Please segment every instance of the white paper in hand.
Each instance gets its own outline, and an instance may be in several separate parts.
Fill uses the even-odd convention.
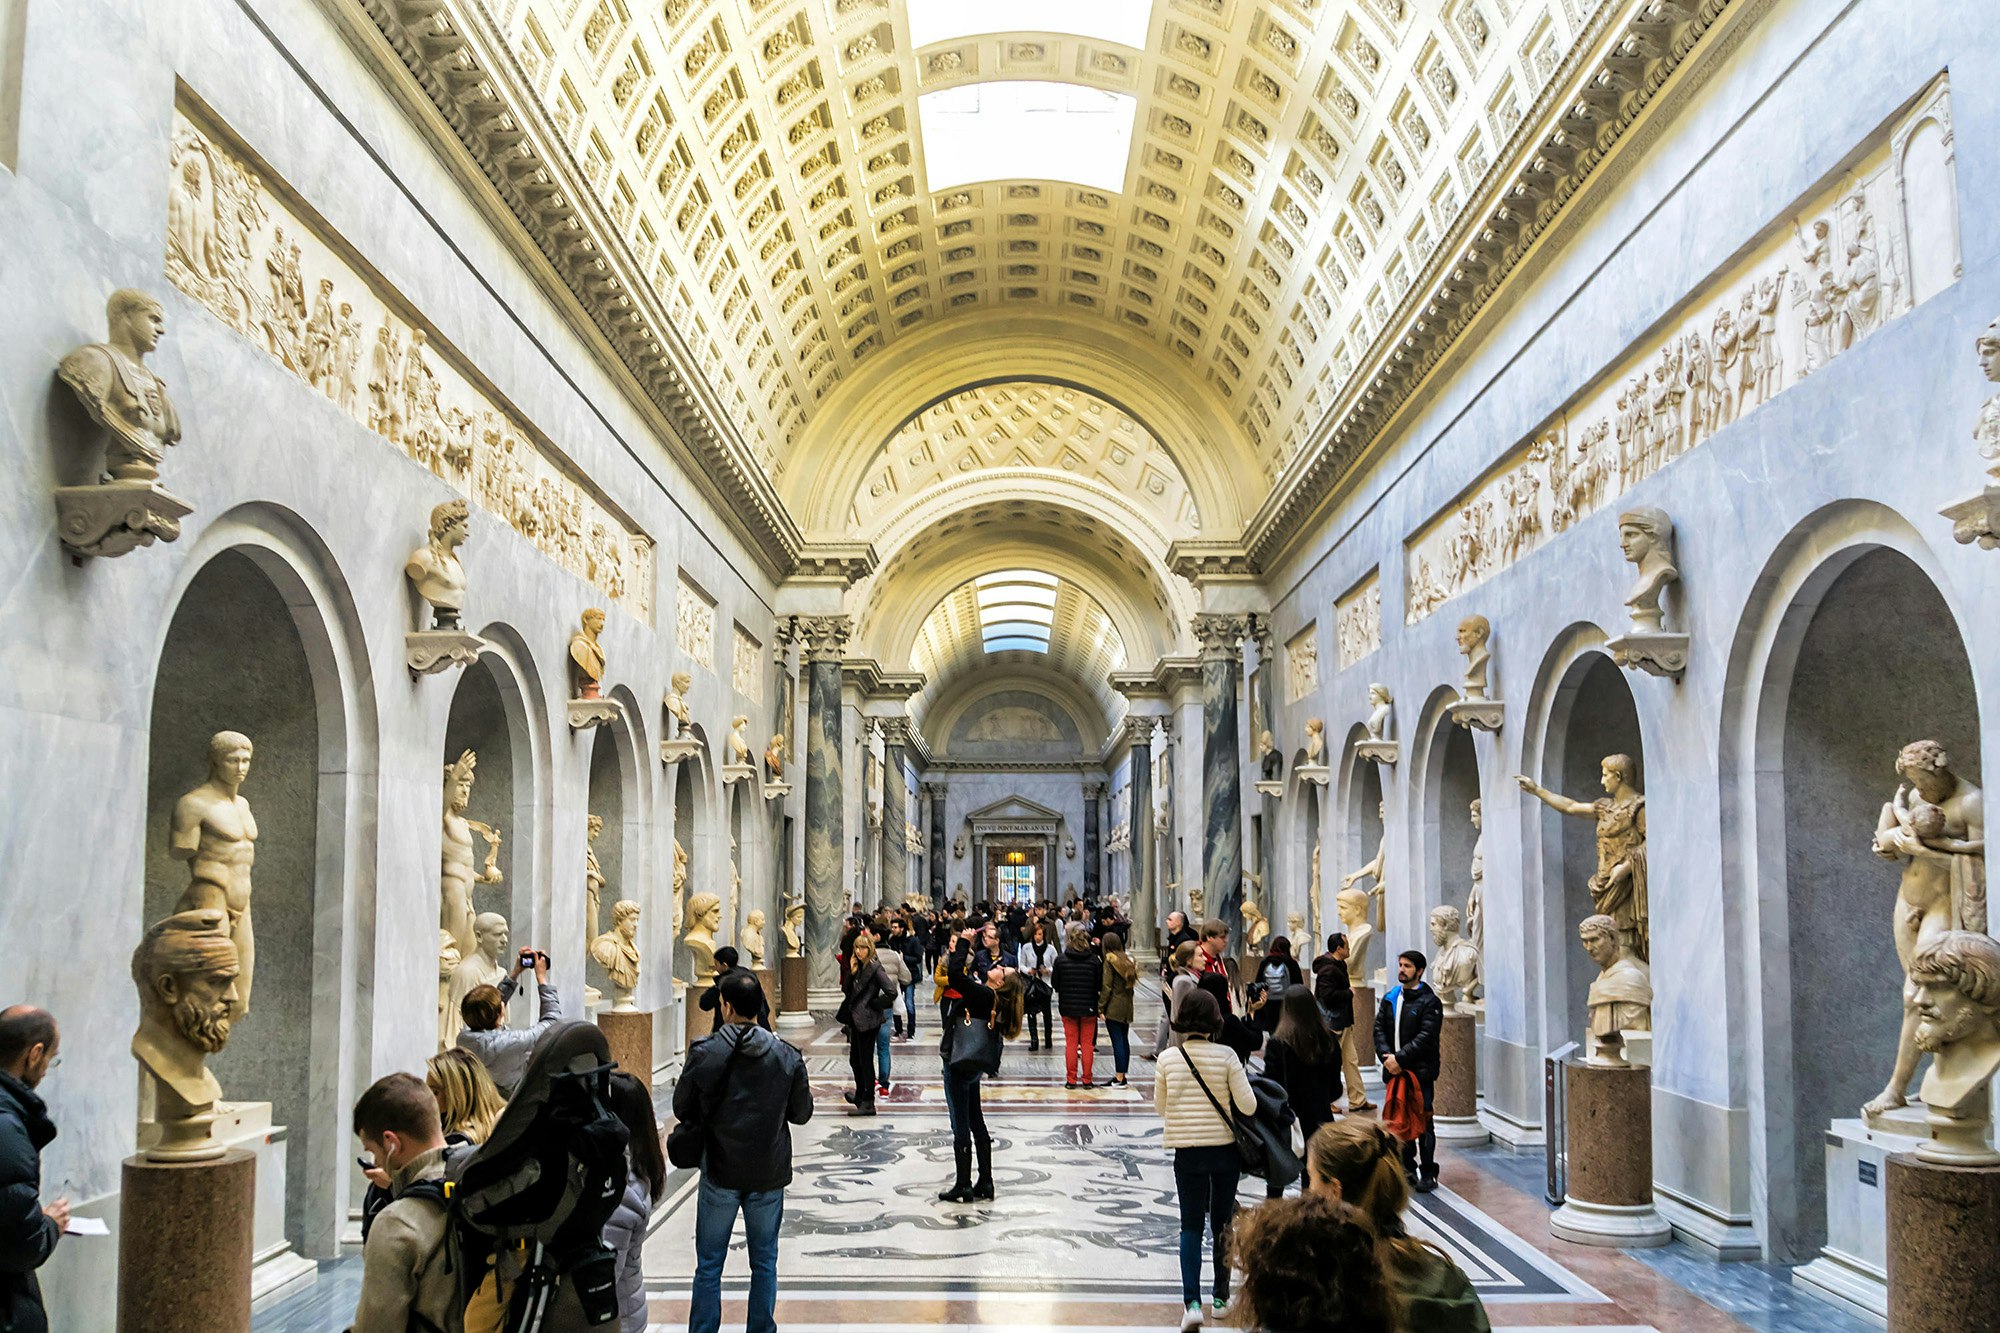
[[[100,1218],[91,1218],[72,1216],[65,1227],[65,1234],[88,1236],[108,1236],[109,1230],[107,1222]]]

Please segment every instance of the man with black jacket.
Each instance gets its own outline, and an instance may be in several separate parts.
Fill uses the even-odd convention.
[[[1352,986],[1347,966],[1349,952],[1346,934],[1337,932],[1327,936],[1327,951],[1313,962],[1315,999],[1338,1040],[1349,1113],[1357,1113],[1374,1108],[1367,1099],[1355,1042]]]
[[[714,960],[716,971],[715,984],[701,993],[699,999],[699,1009],[716,1014],[710,1033],[721,1029],[724,1023],[719,1011],[720,982],[731,973],[740,973],[756,981],[755,973],[741,966],[740,955],[734,947],[725,945],[714,950]],[[760,982],[759,991],[762,1001],[753,1021],[759,1026],[769,1031],[772,1027],[769,1011],[768,997],[764,997]]]
[[[1416,1143],[1403,1145],[1404,1164],[1416,1191],[1427,1194],[1437,1188],[1436,1140],[1432,1114],[1434,1085],[1440,1069],[1440,1038],[1444,1008],[1434,992],[1421,978],[1428,961],[1422,953],[1412,950],[1399,954],[1398,983],[1380,1001],[1374,1027],[1374,1042],[1386,1079],[1406,1070],[1414,1075],[1422,1091],[1425,1128]]]
[[[58,1133],[35,1088],[56,1064],[60,1038],[53,1018],[45,1011],[28,1006],[14,1006],[0,1012],[0,1327],[15,1333],[47,1333],[49,1328],[35,1271],[51,1257],[69,1219],[70,1209],[66,1198],[44,1205],[40,1201],[40,1152]]]
[[[917,1018],[916,997],[918,979],[925,977],[923,936],[899,915],[893,919],[886,945],[897,950],[904,959],[911,981],[900,988],[904,1014],[896,1017],[896,1035],[906,1040],[915,1039]]]
[[[742,1212],[751,1273],[746,1324],[747,1333],[774,1332],[778,1245],[785,1190],[792,1178],[790,1125],[807,1123],[813,1112],[811,1089],[800,1055],[793,1047],[754,1024],[762,993],[755,976],[736,971],[716,983],[722,1028],[692,1048],[672,1102],[675,1119],[704,1126],[705,1144],[696,1214],[696,1265],[690,1301],[688,1333],[717,1333],[721,1319],[721,1277],[738,1211]]]

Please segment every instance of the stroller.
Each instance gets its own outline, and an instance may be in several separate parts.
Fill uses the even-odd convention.
[[[495,1252],[520,1249],[525,1268],[509,1302],[506,1333],[539,1333],[566,1276],[590,1326],[612,1323],[618,1318],[614,1252],[602,1242],[602,1229],[618,1205],[627,1182],[627,1129],[609,1107],[609,1078],[614,1069],[604,1037],[593,1024],[568,1022],[553,1026],[537,1045],[515,1093],[484,1144],[448,1162],[454,1224],[449,1230],[463,1299],[468,1299]]]

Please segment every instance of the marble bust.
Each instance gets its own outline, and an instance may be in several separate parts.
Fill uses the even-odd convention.
[[[222,1091],[204,1061],[225,1047],[239,1001],[239,958],[223,908],[177,911],[148,930],[131,957],[131,974],[139,996],[140,1019],[130,1049],[154,1088],[154,1113],[162,1138],[148,1156],[156,1160],[198,1160],[220,1156],[225,1149],[209,1139],[213,1108]]]
[[[1623,1032],[1649,1032],[1652,990],[1648,965],[1634,956],[1616,919],[1599,913],[1586,918],[1577,928],[1585,950],[1601,970],[1588,989],[1587,1002],[1595,1048],[1589,1057],[1590,1064],[1624,1065]]]
[[[1911,961],[1910,978],[1917,1019],[1914,1035],[1918,1048],[1933,1057],[1921,1086],[1932,1140],[1917,1151],[1922,1159],[1968,1165],[2000,1163],[1989,1141],[1991,1080],[2000,1069],[2000,942],[1983,932],[1948,930],[1929,939]]]
[[[749,720],[748,716],[739,714],[732,718],[728,741],[729,764],[748,767],[753,761],[753,753],[745,735]]]
[[[1645,799],[1636,787],[1637,763],[1629,755],[1611,755],[1602,760],[1600,779],[1607,796],[1589,803],[1550,792],[1524,775],[1516,775],[1516,783],[1526,792],[1567,816],[1593,819],[1597,825],[1598,868],[1588,881],[1594,909],[1615,919],[1622,940],[1639,961],[1648,961],[1650,954]]]
[[[1663,629],[1662,597],[1667,587],[1681,577],[1675,563],[1673,522],[1664,511],[1654,506],[1637,506],[1619,515],[1619,543],[1625,559],[1637,567],[1638,578],[1625,599],[1634,634],[1657,633]]]
[[[1388,734],[1393,712],[1393,695],[1386,685],[1373,682],[1368,688],[1371,711],[1364,725],[1368,741],[1383,742],[1390,739]]]
[[[740,942],[749,960],[751,970],[761,970],[765,967],[766,947],[765,932],[767,921],[765,911],[753,908],[747,915]]]
[[[716,947],[715,934],[721,927],[722,907],[720,898],[715,893],[703,892],[693,896],[687,903],[687,929],[684,940],[693,958],[693,985],[712,985],[715,976],[714,953]]]
[[[1983,402],[1975,427],[1975,442],[1980,456],[1992,465],[1988,473],[2000,481],[2000,391]],[[1989,382],[2000,385],[2000,318],[1988,325],[1976,341],[1976,350],[1982,372]]]
[[[605,611],[592,607],[582,613],[579,629],[572,634],[569,644],[573,698],[583,700],[593,700],[600,697],[600,686],[607,661],[598,640],[606,622]]]
[[[614,989],[613,1012],[632,1012],[636,1011],[635,996],[641,960],[635,939],[642,908],[633,900],[621,900],[613,905],[613,928],[593,938],[590,947],[591,957],[603,968]]]
[[[1430,912],[1428,925],[1434,950],[1431,962],[1430,981],[1445,1006],[1467,1013],[1472,989],[1478,979],[1480,960],[1478,950],[1461,932],[1461,915],[1457,908],[1442,904]]]
[[[1248,896],[1247,892],[1241,907],[1241,914],[1243,919],[1245,942],[1252,951],[1261,949],[1270,934],[1270,926],[1267,918],[1257,903]],[[1251,877],[1246,876],[1246,890],[1250,887]]]
[[[1370,894],[1364,890],[1345,888],[1336,897],[1337,914],[1344,932],[1347,936],[1349,949],[1348,970],[1356,985],[1367,985],[1370,974],[1368,970],[1369,954],[1374,932],[1370,919],[1372,902]]]
[[[474,925],[475,947],[464,952],[461,960],[452,972],[441,1015],[439,1043],[441,1049],[451,1046],[462,1028],[461,1002],[469,992],[481,985],[497,985],[507,972],[506,956],[510,940],[510,928],[506,918],[497,912],[478,913]]]
[[[1325,724],[1322,718],[1309,718],[1305,725],[1306,735],[1304,764],[1311,766],[1323,765],[1325,757]]]
[[[1483,700],[1487,699],[1488,677],[1491,659],[1490,646],[1491,626],[1486,617],[1477,614],[1468,616],[1461,621],[1455,634],[1459,650],[1467,660],[1462,692],[1467,700]]]
[[[675,672],[670,679],[670,688],[664,700],[665,710],[673,725],[675,736],[685,736],[693,723],[686,697],[692,688],[692,674],[685,672]]]
[[[804,952],[802,938],[805,909],[803,901],[795,899],[786,904],[782,929],[786,945],[786,958],[802,957]]]
[[[165,331],[163,305],[145,292],[125,287],[113,292],[107,302],[108,340],[76,347],[61,360],[58,374],[76,395],[92,419],[110,432],[105,455],[105,470],[112,481],[150,483],[157,480],[166,448],[180,442],[181,432],[177,413],[163,382],[144,365],[144,358],[156,349]]]
[[[457,552],[467,539],[469,518],[467,501],[460,497],[435,506],[431,512],[426,545],[412,552],[406,563],[405,575],[419,596],[432,607],[433,628],[439,630],[459,630],[466,588],[466,575]]]
[[[1283,757],[1277,749],[1272,731],[1266,729],[1259,732],[1257,740],[1256,752],[1262,778],[1267,781],[1274,781],[1281,778],[1283,769]]]
[[[240,1020],[250,1012],[254,943],[251,909],[253,864],[259,827],[248,803],[238,792],[250,769],[254,746],[247,736],[233,731],[215,732],[208,744],[209,780],[178,799],[172,811],[169,852],[174,859],[188,862],[190,880],[177,905],[176,912],[223,909],[236,953],[237,976],[235,1019]]]
[[[783,732],[772,735],[764,756],[764,762],[768,778],[773,781],[780,781],[784,778],[786,758],[786,746]]]

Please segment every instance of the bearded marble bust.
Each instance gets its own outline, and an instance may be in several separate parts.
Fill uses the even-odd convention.
[[[153,1083],[162,1143],[149,1155],[162,1160],[186,1160],[219,1155],[223,1149],[208,1140],[213,1107],[221,1096],[220,1086],[204,1060],[225,1047],[238,1001],[239,958],[223,908],[205,908],[175,913],[152,926],[132,955],[131,974],[139,995],[140,1020],[130,1050]]]
[[[1933,1056],[1921,1088],[1932,1138],[1917,1154],[1926,1159],[1963,1165],[2000,1163],[2000,1156],[1988,1143],[1991,1080],[2000,1069],[2000,942],[1981,932],[1946,930],[1922,944],[1911,962],[1910,977],[1918,1019],[1914,1037],[1918,1049]]]

